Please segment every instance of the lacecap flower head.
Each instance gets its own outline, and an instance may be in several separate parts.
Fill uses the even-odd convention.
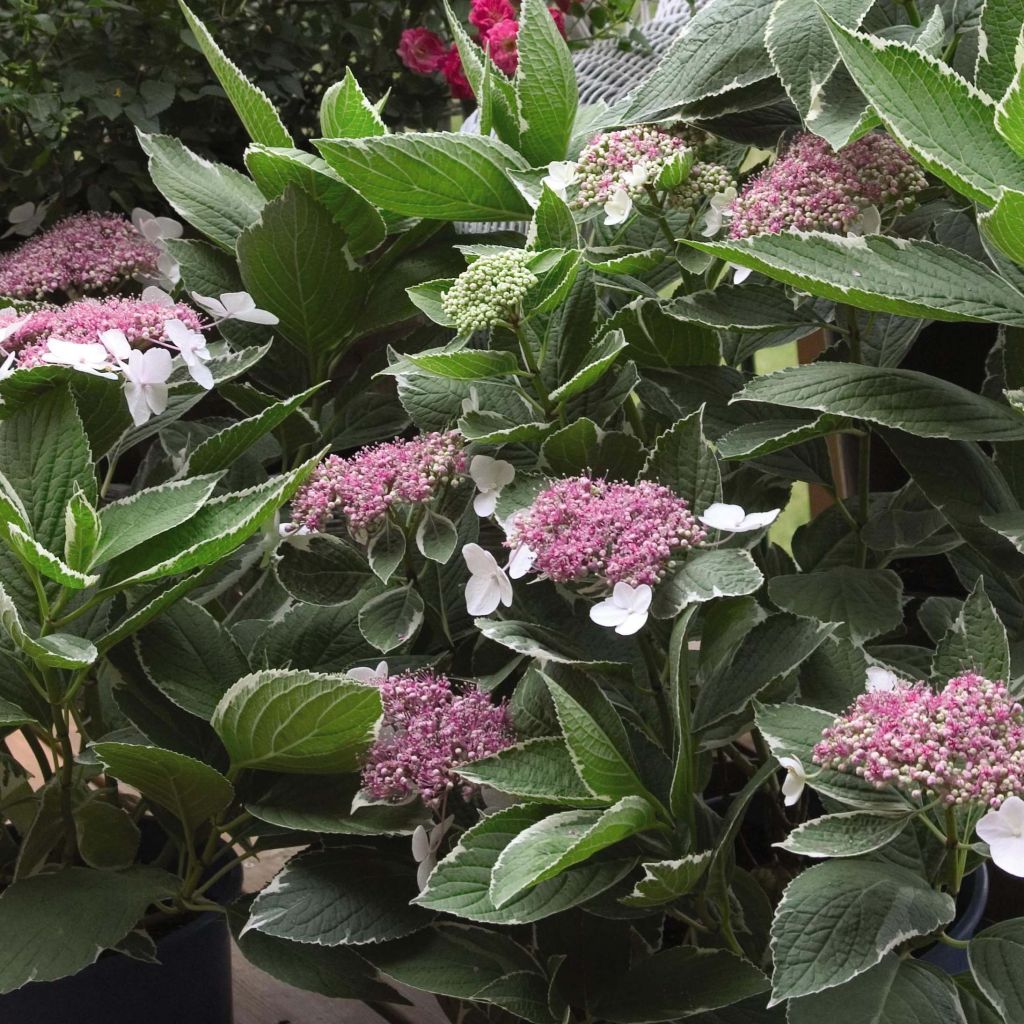
[[[292,507],[292,523],[312,531],[322,530],[334,514],[344,516],[351,531],[373,533],[382,526],[390,508],[397,505],[425,504],[434,498],[442,486],[455,480],[465,472],[466,462],[460,435],[455,431],[428,433],[409,440],[399,439],[363,448],[350,457],[329,456],[314,471],[310,479],[296,494]]]
[[[443,310],[455,323],[461,335],[517,319],[520,304],[529,290],[538,280],[525,264],[530,254],[520,250],[510,251],[478,258],[458,277],[442,299]]]
[[[633,587],[657,584],[665,575],[674,556],[702,542],[707,533],[691,512],[687,502],[662,485],[646,481],[635,484],[611,482],[585,475],[557,480],[538,494],[531,506],[513,517],[506,542],[509,549],[528,548],[533,557],[532,570],[558,582],[598,582],[609,589],[622,582]]]
[[[940,692],[933,691],[925,682],[863,693],[848,711],[823,733],[823,737],[813,750],[815,764],[837,771],[856,775],[880,788],[892,785],[918,800],[938,799],[946,805],[977,804],[998,808],[1005,799],[1024,792],[1024,711],[1002,682],[993,682],[972,673],[951,679]]]
[[[730,237],[735,239],[790,230],[848,233],[868,208],[900,210],[912,204],[917,193],[926,187],[928,181],[908,153],[886,134],[875,131],[835,152],[824,139],[806,132],[797,136],[775,163],[749,181],[731,207]]]
[[[41,300],[61,296],[108,292],[117,289],[137,275],[157,276],[161,250],[122,216],[85,212],[67,218],[0,257],[0,294],[17,298]]]
[[[363,785],[378,800],[401,800],[417,794],[427,803],[435,803],[455,787],[471,789],[457,774],[458,766],[499,752],[515,743],[515,735],[509,723],[505,704],[493,704],[488,696],[474,687],[468,687],[456,694],[446,676],[427,671],[390,676],[379,682],[383,707],[382,734],[369,750],[363,769]]]

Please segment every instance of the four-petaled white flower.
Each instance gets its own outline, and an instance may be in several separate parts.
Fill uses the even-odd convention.
[[[479,517],[488,517],[494,513],[498,498],[503,488],[511,483],[515,476],[515,469],[509,462],[484,455],[475,455],[470,462],[469,473],[478,490],[473,503],[474,510]]]
[[[193,291],[191,295],[195,302],[220,321],[231,319],[262,325],[276,325],[280,319],[271,312],[258,308],[252,296],[246,291],[221,293],[219,298],[205,296]]]
[[[182,321],[175,319],[164,322],[164,331],[167,339],[178,351],[186,365],[193,380],[206,390],[211,390],[214,384],[212,373],[205,364],[211,357],[205,337],[200,333],[192,330]]]
[[[105,345],[98,343],[76,343],[57,338],[50,338],[47,342],[47,351],[41,355],[41,359],[47,363],[66,366],[84,372],[111,379],[116,377],[111,365],[111,355]]]
[[[903,688],[907,684],[896,673],[882,666],[869,666],[866,672],[866,692],[873,693],[894,692]]]
[[[160,246],[164,241],[181,237],[183,230],[182,224],[172,218],[157,216],[144,209],[137,207],[132,210],[131,219],[134,226],[147,240],[156,245]]]
[[[168,388],[166,383],[172,372],[172,357],[165,348],[152,348],[145,351],[131,349],[127,362],[121,364],[121,370],[125,378],[124,391],[135,426],[141,426],[147,422],[152,414],[159,415],[166,410],[168,402]]]
[[[52,198],[37,205],[30,201],[17,205],[9,211],[7,218],[10,226],[0,238],[4,238],[14,235],[26,237],[34,233],[44,220],[48,209],[52,202]]]
[[[704,226],[702,232],[703,237],[712,237],[718,234],[725,222],[731,218],[731,207],[737,197],[737,191],[733,186],[721,192],[713,195],[709,201],[709,205],[704,217]]]
[[[500,606],[510,607],[513,599],[512,585],[505,571],[500,567],[492,554],[474,543],[463,546],[462,553],[471,574],[465,588],[465,596],[467,611],[471,616],[488,616]]]
[[[548,173],[542,180],[542,184],[546,185],[564,201],[567,196],[567,189],[577,181],[577,163],[573,161],[554,161],[548,164]]]
[[[785,806],[792,806],[797,803],[804,790],[808,777],[799,758],[791,756],[783,756],[778,758],[779,765],[787,771],[781,787]]]
[[[652,588],[645,583],[635,587],[623,582],[615,583],[612,595],[590,608],[590,619],[600,626],[614,627],[616,633],[624,636],[633,635],[645,625],[652,599]]]
[[[1009,796],[998,809],[991,810],[977,823],[976,830],[979,837],[988,844],[993,862],[1004,871],[1018,877],[1024,877],[1024,800],[1017,796]]]
[[[614,226],[624,223],[632,212],[633,201],[628,192],[625,188],[620,187],[604,205],[605,219],[605,225]]]
[[[769,511],[748,513],[739,505],[720,503],[712,503],[698,519],[701,523],[708,527],[725,532],[747,532],[761,529],[772,524],[780,514],[781,509],[777,508]]]
[[[345,674],[350,678],[365,684],[378,684],[386,680],[389,675],[389,671],[388,662],[381,660],[375,668],[360,666],[348,669]]]

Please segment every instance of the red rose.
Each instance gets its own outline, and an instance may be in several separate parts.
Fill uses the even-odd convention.
[[[436,34],[425,28],[412,28],[403,31],[397,52],[404,65],[414,72],[425,75],[441,70],[446,60],[445,44]]]
[[[482,37],[486,36],[494,26],[503,21],[516,19],[516,11],[508,0],[473,0],[469,18],[470,23],[478,29]]]
[[[444,58],[441,70],[449,86],[453,97],[460,100],[468,100],[473,98],[474,94],[464,71],[461,58],[456,45],[453,44]]]

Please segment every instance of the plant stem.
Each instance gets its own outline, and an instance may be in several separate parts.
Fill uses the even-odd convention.
[[[921,16],[916,4],[916,0],[904,0],[904,5],[911,24],[916,27],[921,25]]]
[[[962,878],[962,874],[960,869],[959,840],[955,810],[952,806],[947,806],[945,813],[947,870],[948,874],[950,894],[955,897],[959,891]]]
[[[20,730],[28,746],[32,752],[37,762],[44,781],[47,781],[53,777],[53,770],[48,759],[43,750],[38,738],[30,729],[26,727]]]
[[[670,691],[673,698],[675,734],[674,750],[675,762],[670,794],[670,808],[673,815],[686,825],[686,852],[694,850],[696,839],[696,815],[694,790],[696,783],[696,753],[691,721],[691,699],[688,663],[688,627],[694,608],[691,604],[676,620],[670,637],[668,654]]]
[[[948,935],[945,931],[941,931],[936,937],[939,942],[952,947],[960,949],[965,949],[969,948],[970,943],[964,940],[960,940]]]
[[[870,515],[870,490],[871,436],[870,429],[865,424],[864,431],[858,438],[858,477],[857,490],[859,523],[862,531]],[[858,364],[863,363],[863,354],[861,337],[855,311],[850,307],[845,307],[848,330],[848,343],[852,362]],[[860,531],[858,531],[858,560],[861,568],[866,568],[868,549]]]
[[[546,415],[550,417],[552,410],[550,399],[542,380],[540,369],[530,345],[519,323],[516,323],[513,329],[518,342],[522,357],[528,369],[534,389],[540,402],[541,407]]]

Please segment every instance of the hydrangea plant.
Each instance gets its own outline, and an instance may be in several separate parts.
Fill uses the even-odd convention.
[[[105,504],[86,482],[77,485],[116,546],[143,495],[211,480],[238,501],[273,492],[244,522],[251,537],[283,502],[282,522],[250,547],[196,539],[224,498],[111,558],[78,555],[79,492],[37,498],[31,472],[11,484],[5,541],[28,573],[3,619],[23,675],[0,675],[17,726],[62,746],[79,694],[90,722],[114,701],[120,715],[61,774],[64,838],[31,868],[18,853],[0,904],[0,927],[18,929],[16,893],[94,856],[67,824],[103,781],[122,780],[161,814],[170,800],[139,767],[182,756],[198,767],[180,885],[154,898],[168,911],[202,907],[202,875],[223,832],[247,855],[268,846],[301,846],[269,888],[231,909],[242,953],[281,979],[378,1004],[402,1000],[392,981],[435,994],[451,1021],[607,1024],[920,1020],[1016,1024],[1024,1009],[1018,962],[1024,927],[1011,908],[975,936],[959,930],[957,904],[993,879],[1024,875],[1020,645],[1024,590],[1019,329],[1024,312],[1017,219],[1020,192],[1019,10],[992,0],[973,13],[948,5],[714,1],[696,15],[653,73],[616,106],[580,107],[568,49],[543,0],[521,4],[515,75],[506,75],[452,18],[459,58],[481,107],[483,133],[388,133],[353,78],[329,91],[314,151],[296,147],[273,107],[204,35],[204,49],[252,137],[243,173],[197,160],[175,139],[142,137],[157,185],[199,238],[165,240],[183,279],[175,295],[212,314],[250,308],[279,320],[271,353],[217,388],[247,417],[232,425],[165,421],[138,469],[139,494]],[[2,430],[48,401],[74,405],[93,453],[105,381],[74,368],[20,365],[0,385]],[[925,360],[942,320],[961,325],[957,347],[977,350],[975,390]],[[811,484],[819,511],[784,546],[773,526],[796,487]],[[759,353],[815,335],[818,358],[768,375],[753,372]],[[162,561],[171,536],[227,563]],[[90,633],[105,601],[133,635]],[[227,318],[219,328],[243,354],[250,328]],[[52,658],[91,644],[89,665],[52,665]],[[10,989],[27,979],[0,953],[0,979]],[[465,233],[465,223],[511,222],[513,229]],[[940,952],[967,954],[946,974]]]

